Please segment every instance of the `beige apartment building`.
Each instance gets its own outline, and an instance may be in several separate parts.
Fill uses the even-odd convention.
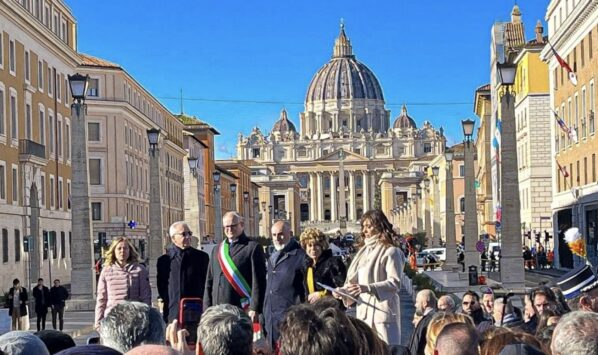
[[[6,0],[0,2],[0,242],[0,290],[8,291],[14,278],[19,278],[23,284],[29,286],[42,277],[48,280],[58,278],[64,283],[70,283],[70,264],[71,216],[70,209],[71,165],[70,96],[67,77],[78,64],[76,20],[68,7],[61,0]]]
[[[558,236],[555,242],[555,262],[557,266],[571,268],[585,262],[578,257],[573,255],[563,239],[563,234],[569,227],[578,227],[586,239],[588,258],[593,263],[598,262],[598,238],[596,231],[598,220],[598,179],[596,161],[598,150],[598,139],[596,135],[596,109],[598,77],[598,2],[591,0],[552,0],[548,5],[546,16],[550,41],[556,51],[569,65],[576,74],[577,86],[572,83],[549,47],[545,47],[541,54],[541,59],[548,62],[550,86],[550,106],[565,122],[567,126],[575,130],[578,138],[577,143],[569,138],[553,118],[551,126],[552,141],[552,152],[556,159],[552,163],[552,203],[553,235]],[[567,178],[559,172],[556,160],[567,170]]]
[[[160,128],[162,140],[159,145],[163,241],[163,246],[169,242],[168,231],[170,224],[184,219],[184,164],[188,164],[186,160],[187,152],[183,146],[183,124],[171,113],[121,66],[96,57],[81,54],[81,64],[78,71],[91,77],[86,101],[87,107],[89,176],[91,209],[96,258],[99,257],[100,245],[109,243],[113,237],[125,235],[132,239],[143,255],[145,255],[149,224],[150,160],[147,128]],[[130,221],[135,221],[136,226],[133,230],[128,225]]]

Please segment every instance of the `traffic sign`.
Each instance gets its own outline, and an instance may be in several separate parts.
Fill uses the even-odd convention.
[[[485,245],[483,241],[479,240],[476,244],[476,250],[481,253],[485,250]]]

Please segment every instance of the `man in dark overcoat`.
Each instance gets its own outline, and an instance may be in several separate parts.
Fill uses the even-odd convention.
[[[248,315],[254,323],[258,322],[258,315],[262,313],[266,283],[266,263],[263,248],[244,234],[244,219],[235,211],[230,211],[223,216],[223,226],[226,239],[222,241],[213,249],[207,275],[204,300],[204,310],[213,305],[228,304],[237,306],[247,311]],[[231,271],[232,265],[244,281],[240,290],[230,281]],[[225,266],[224,273],[221,265]]]
[[[27,290],[21,286],[19,279],[13,279],[13,286],[9,290],[8,296],[6,299],[6,306],[9,310],[9,317],[10,315],[12,320],[11,325],[11,330],[29,330],[25,329],[26,325],[25,322],[27,314],[27,305],[28,297]]]
[[[271,346],[274,346],[279,337],[280,333],[278,327],[286,312],[291,306],[305,301],[304,272],[306,253],[295,240],[291,238],[291,228],[287,221],[277,221],[271,228],[272,239],[275,250],[267,261],[268,268],[267,277],[267,284],[264,308],[265,330]]]
[[[191,240],[192,234],[187,223],[181,221],[173,223],[170,227],[169,234],[173,245],[168,249],[166,254],[159,257],[157,261],[157,283],[158,293],[163,302],[163,320],[168,323],[178,318],[180,300],[183,298],[203,298],[205,283],[209,262],[209,258],[208,254],[191,246]]]
[[[39,278],[37,286],[33,289],[32,294],[35,300],[35,310],[37,318],[37,331],[45,330],[46,320],[48,309],[51,305],[51,301],[50,290],[44,284],[43,278]]]

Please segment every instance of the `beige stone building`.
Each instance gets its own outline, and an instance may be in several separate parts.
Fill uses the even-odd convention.
[[[67,75],[72,74],[79,61],[77,54],[77,30],[76,21],[70,9],[61,0],[31,1],[6,0],[0,2],[0,259],[0,290],[7,291],[16,277],[26,286],[36,283],[38,276],[46,279],[59,278],[65,283],[70,283],[70,251],[71,229],[70,211],[71,163],[70,94],[68,88]],[[24,249],[24,240],[28,240],[29,252]]]
[[[149,199],[150,185],[148,128],[160,128],[162,138],[159,146],[162,213],[163,245],[170,241],[167,237],[169,224],[184,219],[184,202],[183,193],[185,176],[184,169],[187,153],[183,146],[183,124],[124,69],[117,64],[98,58],[81,54],[81,65],[77,71],[90,76],[90,84],[86,98],[87,110],[90,198],[96,258],[99,257],[100,245],[124,234],[133,240],[144,256],[149,228]],[[135,221],[137,225],[133,230],[127,225],[131,221]]]
[[[596,231],[598,220],[598,179],[596,161],[598,149],[598,140],[596,136],[596,109],[598,77],[598,2],[590,0],[571,1],[563,0],[551,0],[548,6],[546,16],[550,41],[556,51],[569,65],[576,74],[578,85],[573,85],[552,51],[546,46],[542,52],[541,58],[548,62],[550,85],[550,106],[565,121],[566,125],[577,132],[578,142],[573,141],[552,119],[551,130],[552,153],[557,157],[552,163],[552,209],[553,235],[559,236],[555,241],[555,263],[560,266],[570,268],[584,262],[579,258],[573,255],[563,239],[563,232],[570,227],[578,227],[586,240],[589,260],[594,263],[598,262],[598,238]],[[560,173],[556,161],[567,170],[567,177]]]
[[[252,167],[252,180],[260,185],[260,205],[262,214],[270,217],[262,220],[260,234],[265,234],[273,220],[283,218],[290,219],[294,227],[314,226],[327,230],[341,227],[346,230],[359,230],[358,222],[363,212],[378,206],[387,214],[413,194],[422,177],[422,169],[432,157],[443,152],[446,140],[441,129],[437,130],[427,121],[419,129],[403,105],[400,115],[390,124],[390,111],[386,109],[382,87],[373,72],[355,57],[351,43],[342,27],[334,44],[332,58],[314,76],[307,89],[304,112],[300,115],[300,128],[296,128],[284,109],[269,134],[256,127],[248,136],[240,134],[237,145],[238,159],[255,161]]]

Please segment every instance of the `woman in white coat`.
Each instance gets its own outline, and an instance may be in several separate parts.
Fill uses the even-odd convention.
[[[400,317],[400,280],[403,273],[405,257],[402,251],[398,248],[394,247],[392,226],[382,211],[376,209],[367,212],[361,217],[362,235],[363,241],[349,268],[345,285],[339,290],[363,301],[357,305],[356,317],[367,324],[389,345],[400,345],[401,340]],[[347,297],[342,297],[339,293],[335,293],[335,297],[341,297],[346,306],[352,305],[354,301]]]

